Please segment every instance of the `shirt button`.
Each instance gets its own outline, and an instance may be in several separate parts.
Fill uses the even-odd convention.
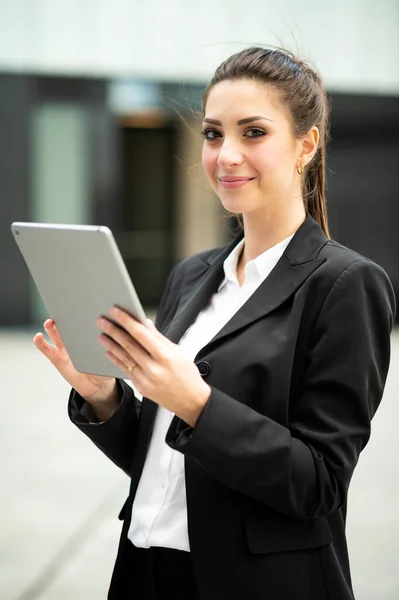
[[[203,377],[207,376],[210,372],[211,368],[210,369],[210,364],[206,361],[201,361],[197,363],[197,367],[202,377]]]

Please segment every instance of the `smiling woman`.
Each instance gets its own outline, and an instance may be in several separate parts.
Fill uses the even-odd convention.
[[[345,531],[348,486],[360,454],[370,437],[370,422],[382,398],[390,357],[390,334],[396,312],[392,284],[380,266],[329,239],[325,197],[325,156],[328,125],[328,106],[321,78],[300,60],[281,50],[250,48],[228,58],[217,70],[203,97],[203,169],[226,210],[242,215],[243,229],[230,244],[191,257],[178,264],[171,273],[158,310],[156,324],[145,327],[120,310],[110,308],[111,320],[104,317],[97,322],[108,358],[122,369],[135,391],[122,380],[96,378],[74,370],[53,322],[44,325],[56,348],[47,344],[39,333],[34,342],[70,384],[69,417],[131,480],[129,496],[119,516],[124,522],[108,599],[115,600],[243,600],[294,600],[353,600]]]

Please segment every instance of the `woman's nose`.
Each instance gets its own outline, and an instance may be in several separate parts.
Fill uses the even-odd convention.
[[[236,165],[240,165],[243,161],[243,157],[242,153],[238,144],[232,141],[224,140],[220,148],[218,159],[218,164],[223,167],[227,168]]]

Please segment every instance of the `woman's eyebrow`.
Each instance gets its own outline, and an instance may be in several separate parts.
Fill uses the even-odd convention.
[[[271,119],[263,116],[254,116],[246,118],[237,121],[237,125],[243,125],[249,123],[253,121],[262,120],[266,120],[272,122],[273,122]]]
[[[269,118],[261,116],[253,116],[251,117],[250,117],[238,120],[237,123],[238,126],[250,123],[250,122],[260,120],[266,120],[272,122],[274,122]],[[204,118],[204,122],[219,126],[221,126],[222,125],[221,121],[209,118]]]

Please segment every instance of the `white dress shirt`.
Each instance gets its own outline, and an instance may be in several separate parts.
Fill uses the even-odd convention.
[[[156,416],[151,440],[133,506],[128,537],[136,547],[147,548],[157,546],[189,551],[184,464],[184,455],[170,448],[165,442],[166,433],[175,414],[159,406]],[[291,235],[246,264],[244,282],[240,288],[237,278],[237,263],[244,245],[244,240],[241,240],[226,259],[223,265],[225,276],[217,291],[212,297],[207,307],[199,313],[195,321],[181,338],[179,345],[187,356],[194,361],[197,354],[222,328],[243,305],[270,273],[281,257],[293,236]]]

